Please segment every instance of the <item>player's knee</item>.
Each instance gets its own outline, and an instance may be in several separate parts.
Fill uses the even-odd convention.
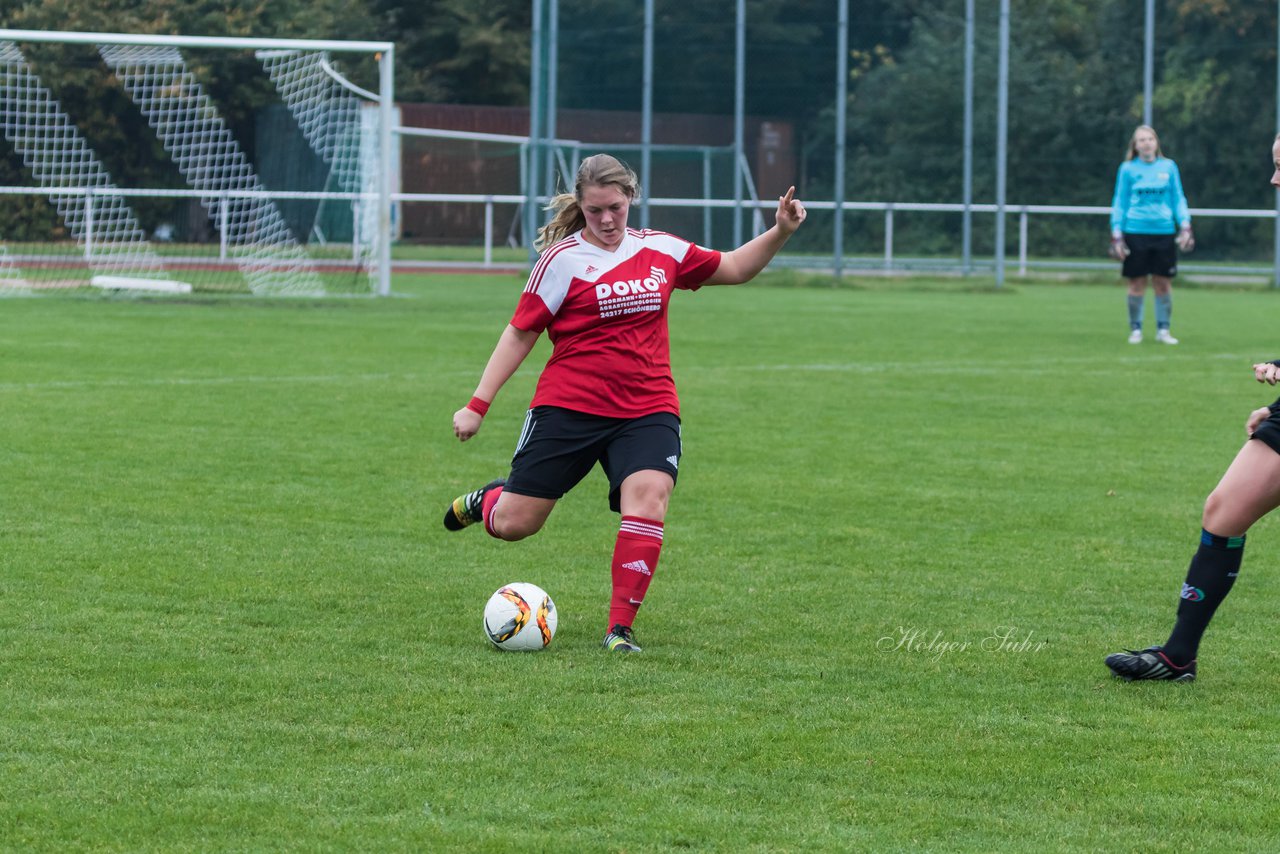
[[[1219,488],[1215,488],[1206,499],[1202,516],[1202,529],[1219,536],[1240,536],[1246,532],[1252,520],[1247,517],[1247,510],[1238,502],[1232,500],[1230,495]]]
[[[540,523],[535,523],[528,520],[511,520],[504,518],[495,518],[492,523],[492,529],[503,541],[514,542],[524,539],[538,532],[542,527]]]
[[[639,501],[634,505],[633,515],[637,515],[647,519],[660,520],[664,520],[666,514],[668,503],[667,499],[655,499],[648,501]]]
[[[1219,490],[1215,488],[1205,499],[1202,515],[1202,527],[1206,530],[1213,532],[1211,525],[1221,514],[1224,502]]]
[[[535,534],[541,529],[546,519],[509,511],[504,508],[495,508],[491,521],[491,529],[500,539],[510,542],[519,541]]]
[[[634,491],[629,502],[630,508],[634,514],[645,518],[661,520],[665,518],[672,490],[661,485],[647,485]]]

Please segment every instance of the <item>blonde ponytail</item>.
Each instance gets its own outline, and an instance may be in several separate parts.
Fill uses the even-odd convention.
[[[584,159],[577,171],[574,192],[557,194],[544,209],[553,213],[551,221],[539,230],[535,248],[540,252],[549,246],[584,228],[586,224],[585,217],[581,209],[581,203],[584,186],[616,186],[633,203],[640,197],[640,187],[637,176],[627,165],[607,154],[596,154]]]
[[[539,230],[535,248],[539,252],[569,235],[585,227],[585,218],[579,204],[579,198],[573,193],[561,193],[553,197],[545,210],[553,212],[552,219]]]

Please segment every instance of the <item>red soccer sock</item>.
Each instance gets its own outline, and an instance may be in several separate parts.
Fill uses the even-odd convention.
[[[495,538],[501,539],[492,526],[492,513],[497,501],[503,490],[503,486],[498,486],[485,494],[482,505],[482,517],[485,529],[488,534]]]
[[[612,588],[608,629],[619,624],[628,626],[632,625],[657,566],[663,540],[663,522],[635,516],[623,516],[611,564]]]

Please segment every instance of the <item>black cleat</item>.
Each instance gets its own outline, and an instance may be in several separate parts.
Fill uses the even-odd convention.
[[[636,643],[631,627],[624,625],[618,624],[613,626],[605,636],[603,642],[603,647],[610,652],[629,653],[638,653],[642,651],[641,647]]]
[[[488,483],[478,489],[457,498],[453,501],[444,514],[443,523],[446,530],[457,531],[476,523],[482,521],[484,499],[488,492],[505,484],[505,479],[499,478]]]
[[[1195,659],[1182,666],[1175,665],[1167,656],[1161,647],[1154,646],[1141,650],[1129,650],[1108,655],[1104,663],[1111,669],[1114,675],[1127,681],[1146,680],[1159,680],[1189,682],[1196,678],[1196,663]]]

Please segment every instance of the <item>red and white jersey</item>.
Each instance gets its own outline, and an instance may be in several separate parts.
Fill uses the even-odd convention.
[[[510,324],[525,331],[547,332],[554,346],[530,406],[551,405],[595,415],[630,418],[660,412],[679,414],[679,403],[670,367],[667,314],[669,298],[674,288],[695,290],[719,268],[721,254],[669,234],[650,230],[628,229],[619,247],[611,253],[586,242],[580,231],[547,248],[533,269]]]

